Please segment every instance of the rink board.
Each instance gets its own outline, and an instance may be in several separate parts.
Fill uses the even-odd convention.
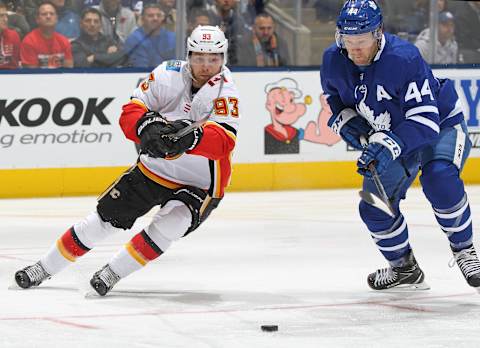
[[[136,161],[136,152],[132,143],[125,138],[118,124],[121,107],[128,101],[132,91],[148,73],[144,72],[110,72],[86,73],[76,71],[67,73],[29,74],[1,74],[2,86],[10,86],[0,94],[0,197],[27,197],[98,194],[123,171]],[[239,104],[242,118],[234,158],[234,169],[230,191],[359,187],[362,178],[355,173],[355,163],[358,153],[347,148],[325,125],[329,115],[322,110],[319,98],[321,94],[319,70],[301,70],[247,71],[233,72],[241,96]],[[436,76],[453,78],[466,114],[471,140],[475,144],[462,177],[470,184],[480,183],[480,129],[479,125],[480,105],[480,69],[435,69]],[[273,140],[268,131],[277,112],[271,105],[279,105],[283,102],[273,91],[281,89],[291,91],[292,101],[280,106],[296,110],[288,125],[289,130],[297,134],[292,140]]]
[[[251,191],[309,189],[353,188],[361,186],[362,177],[355,173],[356,169],[355,162],[306,162],[302,163],[272,163],[238,164],[234,165],[232,181],[227,191]],[[0,198],[75,196],[88,195],[100,195],[127,167],[99,167],[97,168],[60,168],[5,170],[0,170]],[[480,158],[470,158],[461,176],[467,184],[480,184],[479,176]],[[414,185],[419,184],[417,179]]]

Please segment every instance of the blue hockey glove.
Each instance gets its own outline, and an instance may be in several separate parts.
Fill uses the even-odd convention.
[[[352,109],[346,108],[339,113],[336,117],[332,116],[328,122],[328,126],[338,135],[340,135],[345,142],[352,147],[358,150],[364,150],[360,140],[361,135],[368,139],[368,134],[372,131],[371,127],[365,119]]]
[[[371,135],[368,140],[369,144],[363,151],[357,162],[358,173],[371,179],[372,175],[368,167],[369,167],[370,163],[373,163],[380,177],[390,163],[400,156],[401,153],[404,146],[401,140],[391,132],[387,131],[377,132]]]

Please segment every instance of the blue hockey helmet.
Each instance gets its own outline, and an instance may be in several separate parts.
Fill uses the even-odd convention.
[[[380,38],[382,29],[383,19],[380,7],[378,5],[374,0],[347,0],[344,4],[337,19],[337,28],[336,32],[337,44],[339,47],[343,47],[341,36],[344,35],[357,35],[372,32],[375,38]]]
[[[381,26],[383,19],[380,7],[378,5],[374,0],[347,0],[344,5],[337,19],[337,29],[339,30],[340,34],[351,35],[361,34],[374,31]]]

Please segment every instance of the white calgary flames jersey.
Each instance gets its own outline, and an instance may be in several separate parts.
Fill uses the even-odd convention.
[[[196,121],[210,115],[209,119],[204,126],[204,136],[196,148],[175,159],[154,158],[142,153],[140,157],[139,168],[149,177],[165,186],[174,188],[178,185],[192,185],[209,191],[210,195],[214,197],[221,197],[231,175],[231,153],[235,144],[240,115],[239,108],[239,95],[229,69],[225,67],[222,73],[214,76],[192,97],[192,79],[186,61],[175,60],[161,63],[133,93],[131,102],[151,111],[156,111],[168,120],[189,119]],[[222,152],[222,148],[229,149]],[[226,143],[231,144],[227,148]]]

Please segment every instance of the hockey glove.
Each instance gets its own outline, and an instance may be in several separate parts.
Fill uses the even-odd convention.
[[[182,154],[187,151],[195,148],[199,143],[203,135],[203,127],[198,127],[193,129],[188,133],[178,139],[173,139],[169,136],[173,135],[182,129],[192,124],[194,121],[187,119],[182,119],[171,122],[169,122],[167,126],[161,130],[160,135],[159,143],[162,143],[161,147],[165,150],[164,157],[174,157]]]
[[[363,148],[360,142],[360,138],[362,135],[368,138],[368,134],[372,131],[372,127],[368,123],[365,118],[359,115],[352,109],[346,108],[339,113],[336,117],[334,116],[331,117],[328,122],[328,126],[332,129],[334,133],[341,136],[344,141],[349,145],[357,150],[362,150]]]
[[[144,114],[137,122],[136,128],[137,134],[140,140],[140,148],[142,153],[145,153],[155,158],[161,157],[161,158],[165,157],[166,149],[163,147],[164,143],[159,141],[162,130],[169,125],[167,120],[157,112],[153,111],[149,111]]]
[[[373,163],[380,177],[390,163],[400,156],[400,155],[404,146],[401,140],[391,132],[387,131],[377,132],[369,136],[369,144],[363,151],[357,162],[358,173],[366,177],[371,178],[372,174],[369,169],[369,165]]]

